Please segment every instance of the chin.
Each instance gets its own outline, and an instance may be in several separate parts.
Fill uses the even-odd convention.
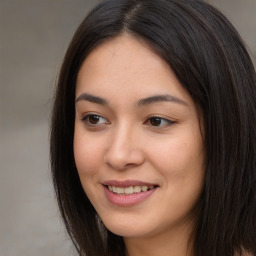
[[[110,231],[115,234],[119,236],[128,238],[129,237],[138,237],[136,238],[146,237],[148,234],[149,233],[138,229],[123,227],[124,228],[118,227],[109,227],[111,228],[106,228]]]
[[[121,220],[121,218],[118,219],[122,221],[116,221],[116,219],[115,219],[112,221],[111,222],[108,218],[108,221],[104,221],[103,219],[103,222],[107,229],[113,233],[119,236],[126,237],[145,237],[151,235],[149,234],[153,234],[155,229],[148,223],[140,223],[140,224],[135,221]]]

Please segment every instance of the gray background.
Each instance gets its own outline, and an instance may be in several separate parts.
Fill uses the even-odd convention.
[[[53,90],[62,59],[68,44],[75,30],[90,8],[95,5],[98,1],[66,0],[0,0],[0,146],[0,256],[70,256],[75,255],[75,251],[61,223],[55,201],[50,178],[48,150],[49,139],[48,130]],[[256,56],[256,0],[211,0],[210,2],[219,7],[230,19],[237,28],[251,50],[252,55]]]

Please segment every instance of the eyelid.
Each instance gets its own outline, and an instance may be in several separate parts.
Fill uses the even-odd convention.
[[[86,113],[82,116],[81,120],[86,126],[94,128],[98,128],[104,125],[110,124],[111,122],[109,121],[101,115],[97,113],[93,112],[88,112],[90,113]],[[154,114],[147,117],[146,121],[143,124],[151,127],[156,129],[165,128],[166,128],[176,123],[176,121],[170,120],[170,118],[163,117],[159,115]],[[101,121],[95,123],[95,124],[89,121],[88,118],[92,117],[94,116],[100,119]],[[150,122],[150,121],[155,118],[160,120],[160,125],[154,125],[151,123]]]
[[[144,123],[145,124],[147,124],[151,126],[152,127],[157,129],[158,128],[165,128],[175,124],[177,122],[172,120],[171,120],[167,118],[159,116],[160,115],[152,115],[148,117]],[[148,124],[153,118],[159,119],[165,122],[167,123],[164,125],[155,126],[151,124]]]
[[[101,125],[110,124],[110,122],[105,118],[101,115],[96,113],[90,112],[91,113],[87,113],[82,116],[81,121],[85,123],[85,125],[90,126],[88,127],[93,127],[95,128],[101,126]],[[104,119],[105,121],[103,122],[94,124],[89,122],[87,119],[90,117],[92,117],[93,116],[101,118],[99,119]]]

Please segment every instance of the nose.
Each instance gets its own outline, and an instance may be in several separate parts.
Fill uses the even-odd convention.
[[[139,142],[140,140],[138,135],[127,126],[124,125],[123,127],[120,127],[113,131],[112,135],[109,141],[109,146],[106,151],[105,158],[105,163],[115,170],[123,170],[128,168],[135,167],[141,165],[144,161],[144,154]]]

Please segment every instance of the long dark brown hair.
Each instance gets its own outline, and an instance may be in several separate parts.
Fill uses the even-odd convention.
[[[201,199],[197,226],[193,234],[194,248],[194,256],[231,256],[247,251],[256,256],[256,80],[255,69],[244,45],[237,32],[227,19],[217,10],[203,1],[194,0],[108,0],[102,2],[93,9],[79,27],[72,40],[65,56],[59,77],[53,110],[51,133],[51,156],[52,176],[60,211],[68,233],[80,255],[95,256],[105,256],[124,255],[125,248],[123,239],[107,230],[97,216],[81,185],[74,161],[73,144],[75,109],[75,91],[77,75],[82,63],[91,51],[98,45],[125,32],[144,41],[161,57],[168,63],[181,83],[203,112],[206,173],[204,187]]]

